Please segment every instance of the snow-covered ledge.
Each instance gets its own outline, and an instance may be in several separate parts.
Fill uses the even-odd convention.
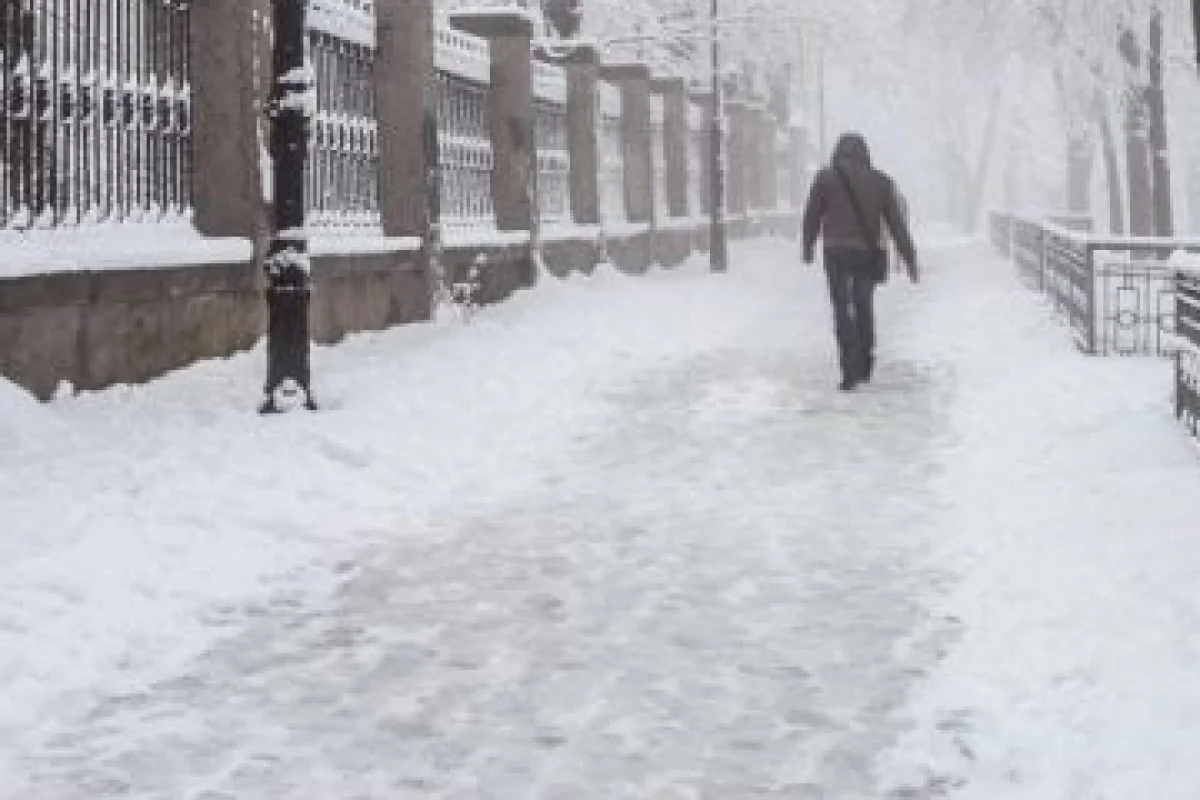
[[[408,253],[420,251],[422,244],[420,237],[386,237],[382,235],[343,234],[320,232],[312,235],[309,243],[310,253],[314,256],[363,255],[395,253]]]
[[[0,279],[73,272],[115,271],[131,269],[167,268],[208,264],[251,263],[254,247],[249,239],[203,237],[186,221],[169,223],[120,223],[85,226],[78,228],[22,232],[0,232]]]

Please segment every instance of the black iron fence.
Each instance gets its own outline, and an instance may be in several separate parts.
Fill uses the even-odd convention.
[[[145,221],[185,215],[191,207],[191,97],[189,77],[189,14],[185,0],[7,0],[0,9],[0,228],[21,230],[108,221]]]

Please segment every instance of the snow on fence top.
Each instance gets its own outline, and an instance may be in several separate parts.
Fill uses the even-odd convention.
[[[1173,253],[1171,260],[1172,267],[1177,271],[1200,280],[1200,254],[1188,252],[1183,250],[1178,250]]]
[[[567,76],[564,68],[539,60],[533,60],[533,93],[536,98],[551,103],[566,106],[568,90]]]
[[[598,108],[600,116],[618,118],[622,117],[622,93],[619,87],[604,81],[599,81],[597,85],[598,93]]]
[[[448,23],[439,23],[436,31],[435,64],[437,70],[483,84],[489,84],[491,64],[490,45],[486,39],[451,28]]]
[[[376,17],[374,0],[307,0],[307,13],[306,24],[309,29],[326,33],[336,38],[372,48],[376,48]]]

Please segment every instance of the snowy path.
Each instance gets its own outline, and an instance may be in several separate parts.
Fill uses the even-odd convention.
[[[884,346],[877,384],[853,397],[837,394],[821,277],[794,264],[794,246],[776,243],[742,248],[728,277],[695,270],[637,280],[603,277],[545,289],[487,313],[474,325],[390,332],[321,355],[334,412],[263,427],[236,410],[258,365],[251,357],[173,377],[149,389],[59,403],[45,425],[74,432],[87,455],[71,459],[25,442],[35,457],[5,483],[3,502],[24,501],[28,537],[45,517],[34,506],[36,478],[73,483],[118,529],[73,518],[52,542],[60,557],[9,544],[16,567],[5,596],[45,606],[0,622],[0,707],[38,724],[0,726],[3,800],[325,798],[796,798],[938,797],[955,785],[964,797],[1195,797],[1200,776],[1179,772],[1144,795],[1110,777],[1182,756],[1186,729],[1134,749],[1124,722],[1173,725],[1200,708],[1200,688],[1109,702],[1105,691],[1137,692],[1129,666],[1184,680],[1200,641],[1200,602],[1188,595],[1200,568],[1200,461],[1170,421],[1163,364],[1083,360],[1007,268],[968,245],[931,252],[931,281],[919,291],[891,285],[880,296]],[[104,653],[78,675],[69,668],[80,651]],[[1127,649],[1111,637],[1121,623],[1137,633]],[[49,654],[37,650],[33,630],[51,632]],[[82,476],[86,465],[110,468],[103,480]],[[106,548],[117,555],[91,577]]]

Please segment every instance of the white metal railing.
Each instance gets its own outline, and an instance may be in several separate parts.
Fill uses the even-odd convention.
[[[314,107],[306,188],[307,226],[319,236],[372,235],[382,232],[380,197],[380,153],[375,94],[375,48],[374,5],[370,0],[310,0],[308,23],[309,50],[315,76]]]
[[[692,216],[698,216],[708,211],[710,206],[709,197],[709,175],[711,118],[708,110],[702,103],[689,103],[689,151],[688,196],[689,210]]]
[[[559,224],[570,221],[570,153],[567,123],[567,74],[562,67],[534,59],[533,66],[533,85],[535,120],[535,139],[537,166],[538,213],[542,223]]]
[[[620,89],[601,80],[597,85],[597,139],[599,170],[599,195],[601,215],[604,222],[624,222],[628,219],[625,195],[624,154],[624,139],[622,125],[622,94]]]
[[[190,216],[192,204],[192,102],[189,4],[168,0],[43,0],[0,3],[0,230],[28,231],[92,226],[101,223],[175,223]]]
[[[653,93],[650,98],[650,126],[652,153],[652,166],[654,219],[665,220],[670,216],[667,195],[667,175],[664,128],[665,124],[665,108],[664,97]]]
[[[570,158],[566,107],[540,100],[535,103],[535,136],[537,156],[538,206],[540,219],[545,223],[565,223],[571,220],[570,197]]]
[[[437,113],[440,222],[444,228],[494,229],[496,225],[491,185],[494,157],[492,146],[489,98],[490,70],[490,46],[484,39],[439,25],[436,32],[435,63],[437,70]]]
[[[486,39],[453,29],[446,22],[438,22],[435,31],[435,67],[438,72],[447,73],[480,84],[486,85],[490,83],[490,44]]]

